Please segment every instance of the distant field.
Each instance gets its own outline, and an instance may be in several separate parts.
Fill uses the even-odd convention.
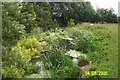
[[[116,24],[91,24],[91,25],[87,23],[82,23],[84,24],[79,24],[75,26],[79,29],[87,29],[87,30],[92,32],[96,35],[102,36],[100,37],[103,38],[102,42],[100,43],[101,51],[100,51],[98,55],[97,53],[97,59],[91,64],[91,68],[95,68],[96,71],[106,71],[108,72],[108,76],[103,76],[101,77],[114,78],[118,77],[118,25]],[[111,38],[106,38],[106,36],[110,37]]]

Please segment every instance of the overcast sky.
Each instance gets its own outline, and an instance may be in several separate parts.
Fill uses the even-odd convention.
[[[109,8],[110,10],[111,6],[115,11],[116,14],[118,14],[118,3],[120,0],[84,0],[86,1],[90,1],[93,7],[96,9],[96,7],[103,8]]]

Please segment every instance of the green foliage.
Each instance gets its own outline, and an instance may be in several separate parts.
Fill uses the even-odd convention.
[[[85,52],[94,51],[95,50],[95,46],[96,46],[94,43],[94,38],[95,36],[90,32],[86,30],[80,30],[73,28],[72,28],[70,32],[69,30],[69,36],[73,39],[73,43],[74,43],[76,47],[74,48],[77,50]]]
[[[46,30],[53,29],[57,27],[58,27],[57,22],[55,19],[52,19],[52,15],[51,10],[49,3],[35,3],[34,6],[35,11],[36,15],[36,20],[39,27],[40,27],[45,31]]]
[[[68,23],[68,25],[72,27],[72,26],[76,26],[75,25],[74,19],[70,19]]]
[[[30,72],[31,66],[32,64],[29,63],[30,57],[31,56],[26,56],[21,54],[21,53],[26,52],[28,51],[24,51],[20,49],[13,50],[16,48],[12,48],[14,49],[10,52],[9,53],[7,56],[4,57],[8,59],[6,61],[4,58],[3,63],[3,72],[4,70],[3,74],[3,78],[9,77],[12,78],[20,77],[20,78],[24,76],[29,69]],[[8,53],[7,51],[6,53]]]
[[[77,53],[87,53],[88,58],[84,57],[79,57],[79,65],[81,66],[87,64],[89,64],[89,59],[93,63],[100,66],[94,66],[97,68],[101,69],[103,68],[109,71],[111,70],[115,71],[109,75],[116,75],[113,73],[117,73],[117,67],[116,69],[117,64],[116,56],[118,51],[116,49],[118,45],[116,44],[118,39],[116,34],[118,34],[117,31],[116,27],[115,27],[111,29],[110,25],[105,25],[99,26],[99,24],[95,25],[95,27],[88,24],[84,25],[83,27],[81,23],[79,27],[81,27],[86,29],[88,30],[81,30],[80,28],[74,27],[76,28],[70,27],[69,27],[65,29],[63,28],[58,28],[58,23],[63,26],[69,25],[70,26],[75,26],[76,23],[83,22],[102,22],[100,23],[108,22],[113,23],[117,21],[116,18],[117,18],[116,14],[114,14],[112,9],[108,10],[109,9],[99,9],[95,12],[93,8],[90,3],[91,2],[79,3],[73,3],[75,2],[67,3],[32,3],[34,2],[26,3],[27,2],[19,3],[7,3],[3,2],[2,5],[2,26],[3,24],[2,33],[2,74],[3,78],[20,78],[28,76],[31,77],[37,77],[41,75],[40,71],[42,71],[41,66],[37,66],[35,59],[37,59],[37,62],[44,62],[44,66],[43,68],[44,70],[49,72],[51,78],[77,78],[81,77],[81,72],[78,66],[74,65],[72,61],[69,56],[65,55],[66,51],[72,50],[73,55],[75,51],[82,51]],[[108,26],[111,31],[107,32],[107,29],[102,26]],[[115,64],[115,66],[111,65],[111,62]],[[65,30],[70,28],[71,29],[67,31]],[[116,63],[115,63],[111,61],[115,61]],[[115,54],[110,54],[110,53],[114,53]],[[69,24],[67,23],[69,20]],[[116,31],[113,30],[116,29]],[[99,47],[99,52],[98,50]]]
[[[19,48],[19,47],[27,50],[31,52],[27,55],[34,55],[39,53],[42,52],[43,47],[42,49],[42,43],[41,43],[34,38],[24,38],[17,43],[17,48]]]
[[[50,71],[46,70],[42,70],[37,74],[31,74],[30,76],[26,76],[26,78],[51,78],[51,76]]]
[[[105,23],[103,22],[112,23],[116,23],[117,21],[117,15],[115,14],[113,9],[111,8],[112,9],[108,9],[100,8],[102,9],[97,9],[96,13],[94,17],[94,19],[96,22]]]
[[[30,32],[28,36],[33,36],[38,40],[42,39],[41,38],[41,34],[44,33],[42,29],[39,27],[35,28],[31,31],[31,34]]]
[[[106,22],[109,23],[116,23],[117,21],[117,15],[115,14],[113,9],[103,9],[103,8],[96,10],[93,9],[93,7],[90,2],[84,2],[84,0],[81,4],[81,2],[74,3],[76,2],[66,3],[50,3],[50,5],[52,13],[53,18],[56,19],[61,26],[66,26],[68,25],[68,21],[72,18],[74,19],[76,24],[81,22],[85,22],[100,23]]]
[[[4,58],[5,58],[9,58],[6,60],[4,59],[3,62],[3,71],[4,69],[3,77],[16,77],[14,78],[19,77],[25,77],[23,76],[33,73],[35,73],[40,69],[36,66],[35,66],[30,62],[33,57],[39,54],[40,55],[41,50],[42,52],[42,44],[39,42],[34,38],[24,38],[18,42],[15,46],[16,47],[12,47],[12,49],[7,56],[6,54]],[[5,52],[4,54],[8,53],[9,52]],[[13,72],[13,74],[10,73]],[[16,70],[17,72],[14,71]],[[14,68],[15,66],[15,70]],[[24,75],[23,73],[24,71]],[[16,75],[18,76],[15,76]]]
[[[67,56],[65,54],[64,50],[57,45],[55,44],[50,44],[47,49],[47,52],[45,57],[45,61],[46,69],[48,69],[52,71],[52,77],[59,78],[57,77],[62,78],[74,78],[72,77],[78,78],[79,77],[81,72],[80,72],[79,68],[74,65],[73,64],[71,59]],[[73,74],[74,72],[74,76]]]
[[[79,60],[78,63],[79,66],[83,66],[89,64],[89,59],[88,58],[84,56],[81,56],[77,59]]]
[[[3,22],[4,24],[3,25],[4,25],[4,28],[3,28],[3,43],[4,43],[4,45],[7,45],[7,42],[9,42],[9,44],[15,44],[15,42],[17,42],[19,39],[21,39],[24,35],[25,34],[25,30],[24,30],[25,27],[23,25],[20,25],[18,22],[14,21],[7,20],[5,21],[5,24],[4,21]],[[6,23],[7,25],[5,25]],[[10,24],[9,26],[8,24]],[[4,40],[6,40],[4,41]],[[5,41],[7,41],[5,42]]]
[[[20,15],[20,19],[19,17],[20,21],[19,19],[20,24],[23,24],[25,26],[25,30],[28,34],[29,33],[35,28],[39,26],[38,25],[36,19],[36,14],[34,8],[34,3],[27,3],[25,2],[21,4],[22,10],[21,8]]]
[[[56,75],[57,73],[56,77],[59,78],[57,77],[62,78],[77,78],[81,77],[81,72],[79,68],[80,67],[73,65],[75,66],[69,67],[71,66],[65,66],[61,67],[58,71],[57,69],[57,72]]]
[[[12,65],[9,67],[5,67],[2,71],[3,76],[6,78],[22,78],[24,75],[25,71],[23,69],[19,69]]]
[[[88,54],[87,54],[90,60],[92,61],[91,68],[95,66],[96,69],[93,70],[103,71],[107,71],[109,75],[105,76],[102,76],[102,78],[117,77],[119,76],[115,74],[118,74],[118,66],[117,68],[118,62],[118,28],[117,24],[94,24],[94,25],[88,28],[86,24],[86,27],[80,26],[82,29],[86,29],[90,31],[95,34],[98,38],[95,40],[100,43],[98,44],[99,50],[96,52],[91,52]]]
[[[21,5],[20,4],[15,2],[16,3],[11,3],[3,2],[2,5],[3,13],[5,14],[2,14],[3,19],[4,18],[8,18],[14,20],[18,20],[19,16],[20,18],[20,14],[19,14],[21,9]]]
[[[19,23],[18,19],[20,15],[19,14],[21,9],[18,3],[3,3],[3,8],[2,15],[3,13],[2,18],[2,26],[5,26],[3,27],[2,28],[2,34],[3,44],[4,46],[9,45],[13,45],[14,44],[25,35],[25,29],[24,31],[25,27],[25,26]]]
[[[39,41],[42,41],[48,44],[60,43],[59,42],[60,40],[65,37],[66,34],[63,32],[62,33],[62,29],[56,28],[54,29],[52,29],[49,31],[44,32],[40,34]]]

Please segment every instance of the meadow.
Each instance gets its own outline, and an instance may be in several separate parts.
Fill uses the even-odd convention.
[[[109,78],[117,78],[118,76],[118,24],[95,24],[91,26],[89,26],[83,27],[78,24],[77,27],[80,27],[80,29],[88,29],[86,30],[91,31],[96,35],[97,35],[101,36],[101,40],[103,37],[103,40],[101,41],[99,46],[100,46],[101,51],[98,53],[97,58],[92,64],[91,67],[95,68],[96,72],[97,70],[100,71],[107,71],[108,73],[108,75],[106,76],[102,76],[106,78],[106,77]],[[101,28],[98,27],[100,26]]]

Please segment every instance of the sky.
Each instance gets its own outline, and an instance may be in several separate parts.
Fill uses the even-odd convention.
[[[116,14],[118,14],[118,3],[120,0],[84,0],[86,1],[90,1],[92,5],[94,8],[95,10],[97,7],[102,8],[106,8],[110,9],[112,7]]]

